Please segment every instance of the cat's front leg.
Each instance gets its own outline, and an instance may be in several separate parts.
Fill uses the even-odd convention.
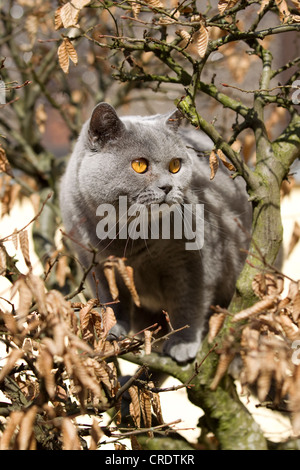
[[[202,336],[201,331],[197,331],[195,335],[188,336],[183,330],[173,334],[166,340],[164,345],[163,352],[168,355],[178,363],[185,363],[195,359],[197,353],[200,348],[201,344],[201,338]]]
[[[181,363],[189,362],[195,358],[201,346],[205,327],[205,314],[208,310],[209,306],[205,306],[197,302],[192,305],[188,305],[188,303],[182,303],[178,301],[176,306],[174,306],[169,310],[170,321],[175,332],[171,334],[165,342],[163,349],[164,353],[172,357],[176,362]]]

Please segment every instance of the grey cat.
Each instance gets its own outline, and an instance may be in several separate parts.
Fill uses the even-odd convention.
[[[90,118],[83,127],[61,183],[60,202],[64,226],[67,233],[80,243],[74,245],[83,264],[89,266],[89,253],[81,247],[90,244],[98,249],[98,265],[95,271],[99,284],[99,296],[102,304],[112,300],[101,264],[110,255],[127,258],[126,263],[134,268],[134,280],[141,304],[140,308],[134,305],[128,290],[119,278],[120,303],[114,306],[118,323],[112,332],[117,335],[128,334],[131,327],[136,331],[152,324],[164,309],[168,312],[172,327],[176,330],[186,325],[190,326],[173,334],[164,342],[164,353],[181,363],[194,359],[201,344],[211,305],[227,306],[233,294],[236,280],[246,256],[239,250],[247,247],[249,241],[234,219],[250,231],[251,208],[242,178],[231,179],[229,170],[220,167],[214,179],[210,181],[208,159],[198,154],[212,147],[211,141],[200,131],[180,126],[181,117],[177,111],[169,114],[146,117],[133,116],[119,118],[114,109],[108,103],[100,103],[95,107]],[[97,208],[104,204],[109,204],[116,208],[117,218],[119,213],[119,196],[127,197],[128,205],[143,205],[149,211],[154,204],[181,207],[191,203],[193,207],[202,204],[204,208],[202,223],[203,246],[187,249],[187,237],[176,238],[171,230],[169,239],[152,237],[131,239],[118,237],[121,220],[113,238],[99,238]],[[197,222],[193,209],[193,223]]]

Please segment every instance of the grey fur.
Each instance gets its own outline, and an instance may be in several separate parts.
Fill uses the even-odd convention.
[[[141,308],[135,307],[125,286],[119,281],[120,301],[115,308],[118,323],[113,332],[117,334],[127,334],[131,326],[136,331],[152,324],[156,314],[164,310],[168,311],[174,330],[187,324],[191,326],[173,335],[165,342],[164,352],[180,363],[194,358],[200,346],[211,305],[227,306],[232,296],[236,280],[245,259],[239,248],[247,248],[248,241],[234,219],[238,219],[245,229],[250,230],[251,210],[243,182],[240,178],[230,179],[230,172],[221,165],[214,180],[210,181],[208,159],[196,153],[211,148],[211,141],[199,131],[178,127],[179,113],[146,117],[128,117],[119,119],[113,109],[107,103],[100,103],[95,109],[91,118],[83,127],[69,162],[61,184],[60,202],[65,230],[84,245],[90,244],[97,248],[100,263],[110,255],[127,257],[127,264],[134,268],[134,279],[141,302]],[[170,203],[203,203],[205,208],[204,246],[201,250],[187,251],[183,240],[99,240],[96,235],[96,208],[103,203],[116,204],[120,195],[128,195],[129,204],[139,202],[145,204],[165,202]],[[100,282],[100,300],[104,303],[112,300],[100,265],[96,270],[96,275]],[[149,172],[138,174],[131,169],[131,161],[141,157],[146,158],[150,163]],[[182,167],[178,173],[172,175],[168,170],[169,161],[176,157],[182,158]],[[84,264],[89,265],[88,253],[75,244],[75,248]]]

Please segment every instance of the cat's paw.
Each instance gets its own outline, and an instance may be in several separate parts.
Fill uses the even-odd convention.
[[[129,325],[125,322],[120,321],[110,329],[108,336],[108,340],[113,340],[122,336],[127,336],[130,328],[129,329]]]
[[[195,358],[200,347],[200,341],[184,341],[178,338],[170,337],[164,344],[163,352],[168,355],[178,363],[184,363],[192,361]]]

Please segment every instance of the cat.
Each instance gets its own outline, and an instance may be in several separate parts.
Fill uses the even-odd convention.
[[[116,335],[126,335],[132,327],[135,332],[152,324],[163,310],[167,312],[173,329],[189,326],[170,335],[164,343],[163,353],[170,356],[180,364],[194,359],[200,347],[206,328],[211,305],[227,306],[233,295],[236,280],[245,260],[245,254],[240,249],[247,249],[249,240],[245,233],[251,229],[251,208],[242,178],[231,178],[229,170],[220,166],[214,179],[210,180],[209,159],[202,154],[212,148],[212,142],[201,131],[181,125],[181,115],[177,110],[167,114],[141,117],[137,116],[118,117],[114,108],[107,103],[100,103],[94,109],[89,120],[84,124],[61,182],[60,205],[65,231],[79,243],[73,244],[83,265],[90,266],[90,253],[82,247],[90,245],[98,249],[97,258],[99,264],[95,269],[101,303],[111,302],[112,298],[102,269],[103,261],[110,256],[125,257],[127,265],[132,266],[135,284],[140,301],[140,307],[134,305],[131,295],[120,278],[118,282],[120,302],[113,305],[118,323],[111,331]],[[118,237],[121,221],[112,238],[99,238],[99,216],[99,208],[117,208],[113,214],[118,218],[120,197],[126,197],[128,206],[146,207],[148,211],[155,205],[163,204],[168,207],[203,207],[205,212],[196,221],[201,222],[202,242],[187,247],[187,237],[176,238],[172,229],[168,238]],[[247,230],[242,231],[235,219]],[[195,225],[195,212],[193,208],[193,222]],[[135,217],[128,217],[127,222]]]

